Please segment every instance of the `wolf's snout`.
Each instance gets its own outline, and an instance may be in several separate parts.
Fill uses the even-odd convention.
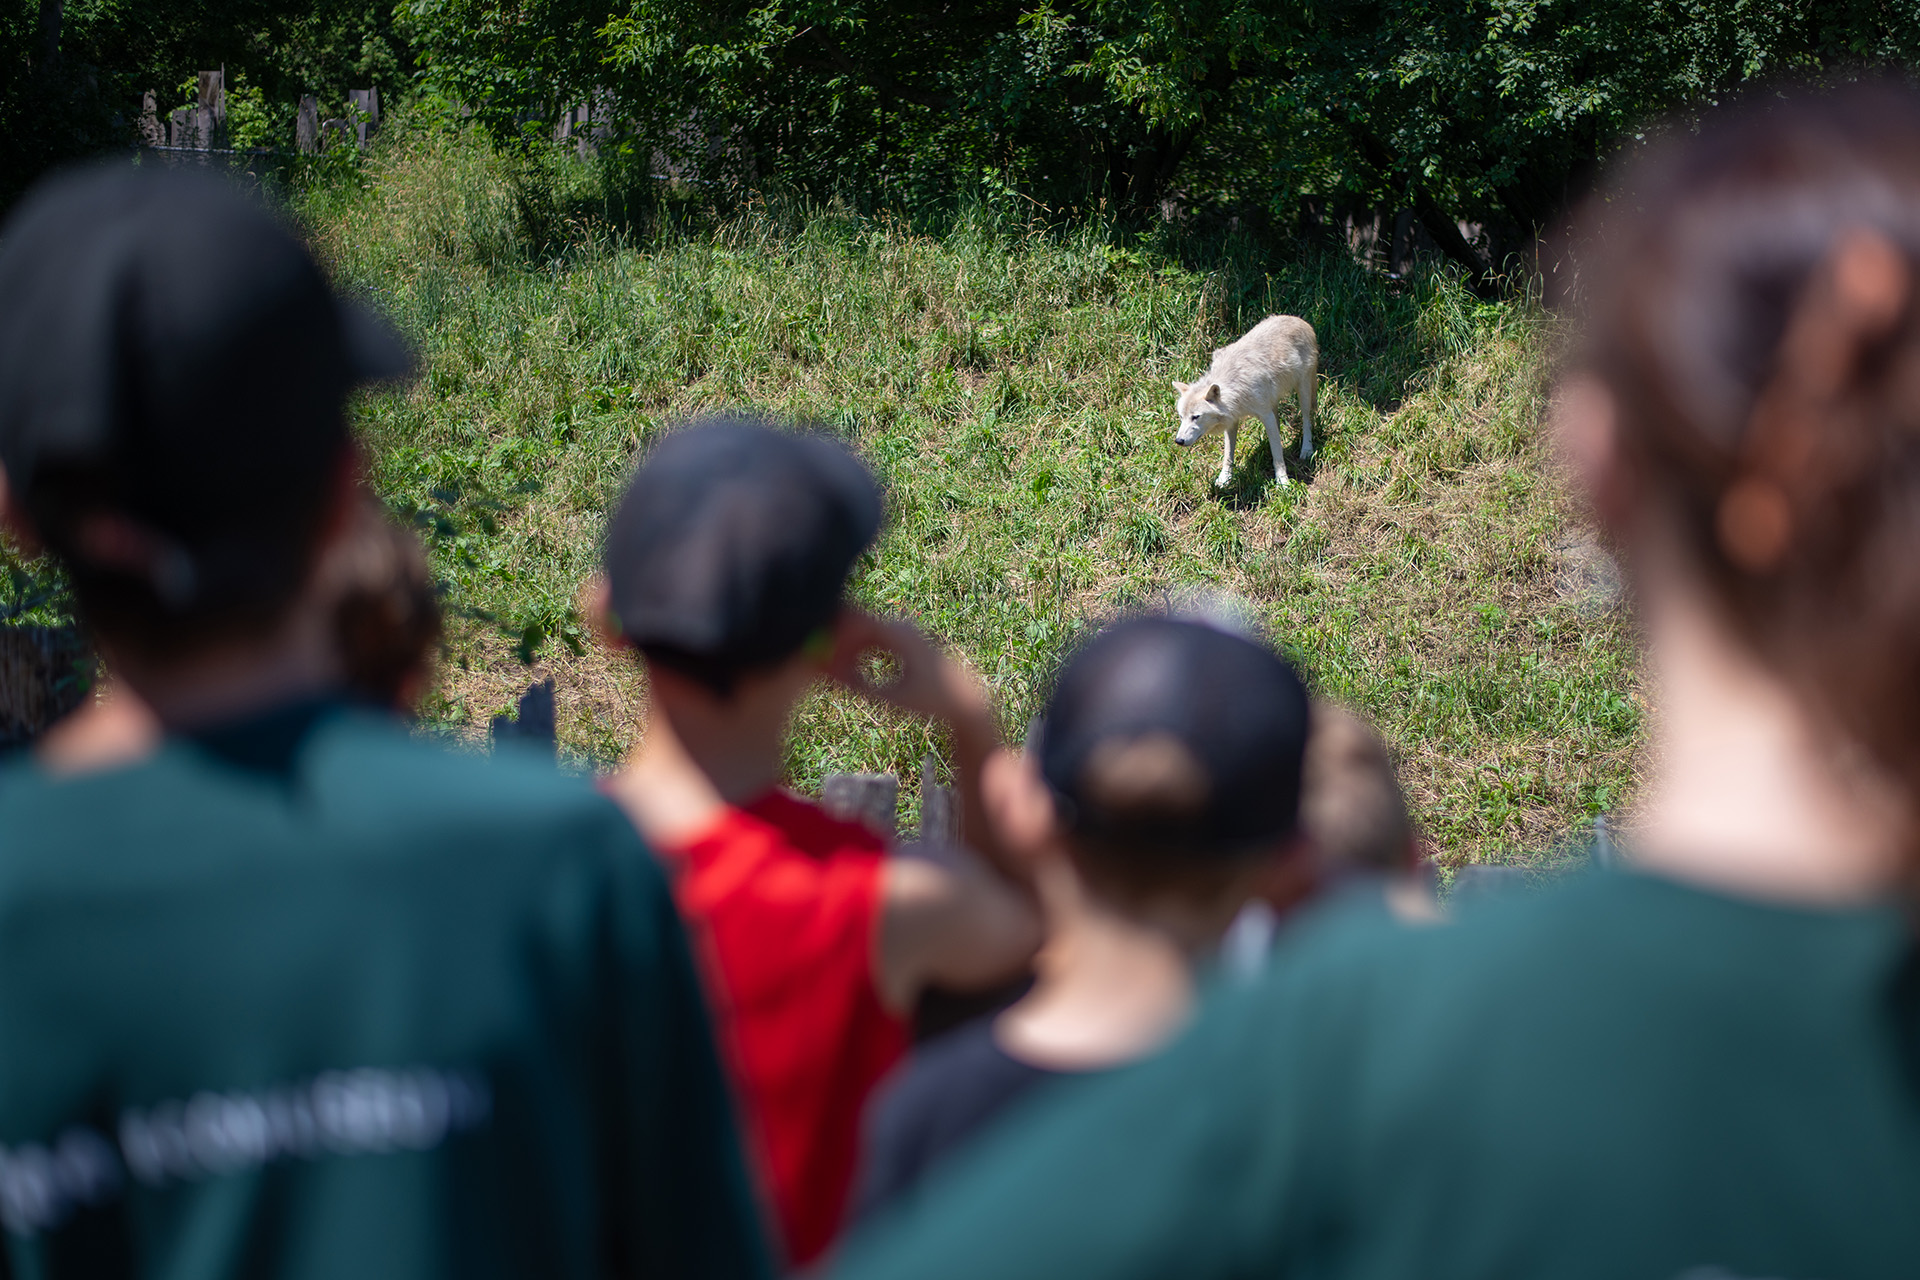
[[[1176,430],[1174,439],[1177,445],[1187,447],[1193,445],[1200,437],[1198,430],[1184,426]]]

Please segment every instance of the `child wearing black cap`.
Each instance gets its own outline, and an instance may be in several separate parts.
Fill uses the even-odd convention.
[[[930,1168],[1045,1080],[1106,1070],[1145,1057],[1165,1042],[1188,1017],[1198,971],[1210,962],[1235,914],[1258,896],[1285,908],[1310,888],[1312,873],[1296,830],[1309,709],[1303,686],[1284,662],[1258,643],[1199,622],[1148,617],[1103,631],[1063,668],[1030,752],[1020,759],[1002,752],[987,765],[986,800],[1001,841],[1030,866],[1047,926],[1035,987],[1006,1011],[948,1034],[922,1051],[870,1110],[860,1203],[861,1217],[913,1189]]]
[[[791,1263],[817,1260],[840,1229],[857,1153],[859,1118],[872,1087],[907,1051],[910,1010],[930,985],[960,990],[993,986],[1021,970],[1037,944],[1037,925],[1025,894],[972,859],[889,858],[882,839],[780,789],[792,707],[816,679],[833,678],[874,701],[944,720],[951,730],[965,838],[992,855],[976,785],[981,765],[1000,740],[981,686],[910,626],[878,620],[844,604],[848,572],[880,528],[881,496],[866,468],[832,440],[732,418],[671,433],[638,470],[611,523],[593,611],[612,642],[637,654],[649,675],[649,722],[632,760],[606,786],[672,868],[676,894],[705,962],[716,1018]],[[878,687],[861,675],[857,660],[876,650],[896,660],[898,680]]]
[[[27,197],[0,235],[0,512],[12,532],[56,556],[105,662],[160,730],[106,723],[108,742],[0,767],[0,1219],[10,1271],[41,1275],[473,1276],[766,1275],[768,1262],[690,955],[662,874],[620,811],[581,783],[527,761],[470,759],[433,748],[350,692],[356,677],[402,693],[431,626],[423,608],[341,627],[344,583],[331,573],[361,510],[346,408],[355,384],[405,372],[405,348],[375,317],[338,298],[300,241],[275,218],[214,178],[119,165],[67,174]]]

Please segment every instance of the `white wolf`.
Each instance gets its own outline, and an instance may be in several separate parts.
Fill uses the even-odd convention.
[[[1276,480],[1283,485],[1288,483],[1276,416],[1277,404],[1289,390],[1297,394],[1302,421],[1301,460],[1313,456],[1311,426],[1318,361],[1317,339],[1311,325],[1296,316],[1269,315],[1234,343],[1215,351],[1208,371],[1194,383],[1172,382],[1179,395],[1176,444],[1190,447],[1215,432],[1225,432],[1223,460],[1215,487],[1225,487],[1230,481],[1238,427],[1245,418],[1256,417],[1264,424],[1273,459]]]

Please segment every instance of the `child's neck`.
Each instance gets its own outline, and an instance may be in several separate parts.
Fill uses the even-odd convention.
[[[1149,1055],[1173,1036],[1186,1021],[1194,1000],[1194,970],[1200,956],[1218,942],[1218,930],[1192,927],[1186,920],[1159,920],[1120,913],[1089,894],[1069,867],[1053,866],[1040,870],[1041,891],[1048,918],[1048,939],[1036,961],[1037,981],[1031,992],[997,1018],[993,1032],[1002,1049],[1023,1062],[1058,1070],[1095,1070],[1119,1065]]]
[[[757,686],[742,698],[722,700],[685,687],[685,682],[655,674],[652,682],[653,704],[641,741],[619,773],[609,780],[608,790],[652,842],[669,847],[697,837],[714,823],[726,807],[748,804],[778,784],[784,763],[784,732],[789,703]]]

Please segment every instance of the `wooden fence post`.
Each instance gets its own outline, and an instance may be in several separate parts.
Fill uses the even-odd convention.
[[[868,773],[864,774],[832,774],[823,779],[820,797],[823,807],[836,818],[860,822],[891,842],[897,835],[898,779],[891,774]]]
[[[937,782],[937,758],[930,753],[923,758],[921,769],[919,837],[922,843],[940,845],[958,845],[960,841],[960,827],[958,807],[953,789]]]
[[[300,98],[296,122],[296,149],[303,154],[316,154],[321,148],[321,128],[316,95],[306,94]]]
[[[514,741],[554,755],[557,751],[556,682],[550,677],[543,681],[531,684],[517,701],[517,718],[511,719],[504,714],[493,717],[490,724],[491,738],[496,745],[503,741]]]
[[[370,134],[377,132],[380,120],[380,110],[379,95],[377,87],[350,90],[348,96],[350,108],[354,114],[353,124],[357,145],[363,149],[366,145]]]
[[[31,741],[58,719],[77,707],[92,688],[95,670],[92,656],[77,629],[11,625],[0,627],[0,748],[18,747]]]
[[[157,113],[157,96],[154,90],[148,90],[142,96],[138,130],[142,145],[146,147],[160,147],[166,145],[165,133],[159,121]]]

